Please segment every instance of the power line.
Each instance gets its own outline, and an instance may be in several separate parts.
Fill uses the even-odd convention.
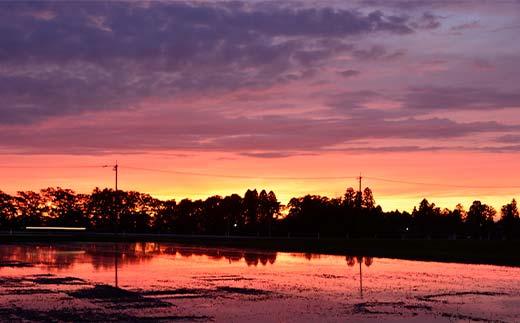
[[[130,169],[173,174],[183,175],[226,178],[245,179],[267,179],[290,180],[336,180],[345,181],[346,179],[353,178],[357,179],[361,185],[361,178],[393,183],[413,185],[438,186],[459,188],[476,189],[520,189],[520,186],[473,186],[467,185],[449,184],[426,182],[405,181],[371,176],[342,176],[344,175],[334,176],[296,177],[292,176],[261,176],[239,175],[231,175],[211,173],[195,172],[182,171],[164,170],[148,168],[125,166],[125,168]]]
[[[475,189],[520,189],[520,186],[476,186],[464,185],[452,184],[448,184],[428,182],[422,182],[406,181],[376,177],[368,176],[364,176],[364,178],[378,181],[394,183],[413,185],[437,186],[448,187],[460,188]]]
[[[237,175],[202,172],[183,171],[179,170],[170,170],[151,168],[128,166],[123,166],[125,169],[181,175],[208,177],[238,179],[258,179],[281,180],[300,180],[317,181],[321,180],[336,181],[344,181],[350,178],[360,180],[360,176],[346,176],[342,175],[336,176],[268,176],[259,175],[257,176],[247,175]],[[392,183],[411,185],[421,185],[428,186],[447,187],[469,189],[520,189],[519,185],[505,186],[490,186],[468,185],[429,182],[413,181],[409,181],[371,176],[363,176],[363,178],[371,180]],[[38,165],[24,166],[0,165],[0,168],[9,169],[62,169],[101,168],[112,167],[116,170],[115,166],[111,165],[48,165],[42,166]]]
[[[61,165],[45,166],[41,165],[35,166],[34,165],[28,166],[22,166],[4,165],[0,165],[0,168],[11,169],[65,169],[69,169],[90,168],[100,168],[107,167],[107,165],[74,165],[76,166],[70,165]]]
[[[265,176],[261,175],[257,176],[245,175],[232,175],[212,173],[196,172],[165,170],[137,167],[127,166],[123,166],[128,169],[139,170],[154,172],[166,173],[182,175],[198,176],[207,177],[231,178],[238,179],[265,179],[298,180],[339,180],[343,181],[347,178],[354,178],[354,176],[325,176],[305,177],[283,176]]]

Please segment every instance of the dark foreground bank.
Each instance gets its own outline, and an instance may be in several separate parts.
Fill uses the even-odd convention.
[[[85,241],[156,242],[169,242],[209,247],[227,247],[257,249],[285,252],[296,252],[341,255],[354,255],[375,257],[430,261],[502,265],[520,267],[520,240],[434,240],[412,239],[397,240],[389,239],[372,239],[286,238],[274,237],[270,238],[222,236],[145,234],[81,233],[57,232],[21,232],[0,232],[0,242],[6,243],[27,242]]]

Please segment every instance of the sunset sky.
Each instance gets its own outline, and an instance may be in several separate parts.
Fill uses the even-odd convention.
[[[467,209],[475,198],[498,208],[520,194],[520,1],[362,1],[212,2],[208,1],[56,2],[0,2],[0,190],[11,193],[57,186],[88,194],[95,187],[114,187],[114,172],[107,166],[119,162],[119,189],[141,191],[162,199],[202,198],[244,192],[249,188],[273,190],[284,204],[292,197],[315,194],[338,197],[350,186],[358,188],[356,176],[363,175],[363,187],[369,186],[383,210],[410,210],[424,197],[442,207],[454,208],[460,201]]]

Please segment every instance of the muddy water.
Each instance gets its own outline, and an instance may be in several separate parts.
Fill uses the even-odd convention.
[[[70,243],[64,244],[0,245],[0,318],[10,320],[40,321],[143,320],[163,321],[270,322],[421,321],[497,321],[512,322],[520,320],[520,268],[492,266],[410,261],[364,257],[260,252],[232,249],[191,247],[173,244],[141,243],[124,244],[102,243]]]

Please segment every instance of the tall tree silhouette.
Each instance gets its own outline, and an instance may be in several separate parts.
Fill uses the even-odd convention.
[[[369,187],[367,187],[363,190],[362,201],[362,207],[369,209],[373,209],[375,206],[375,202],[372,191]]]
[[[257,232],[258,218],[259,196],[256,189],[252,190],[248,189],[244,195],[243,202],[242,200],[243,206],[243,213],[245,230],[249,233]]]
[[[438,226],[440,215],[440,208],[436,207],[434,203],[429,203],[427,199],[423,199],[419,205],[419,209],[414,209],[412,215],[416,223],[417,229],[420,234],[425,235],[429,238],[434,233],[438,232],[440,228]]]
[[[41,198],[47,207],[46,213],[47,212],[49,219],[46,224],[60,226],[86,226],[88,223],[88,219],[84,216],[84,212],[83,208],[85,207],[86,199],[86,195],[76,195],[75,192],[69,189],[63,189],[59,187],[55,188],[49,187],[40,191]]]
[[[466,231],[470,236],[477,237],[481,238],[489,234],[490,226],[492,225],[494,216],[496,215],[495,209],[485,204],[483,204],[477,200],[472,204],[467,213],[465,221]]]
[[[116,192],[111,189],[103,189],[95,188],[90,197],[86,212],[89,216],[89,227],[97,230],[106,232],[110,231],[115,232],[117,229],[117,214],[119,207],[116,203]]]
[[[17,216],[15,221],[15,225],[18,229],[22,229],[28,226],[42,226],[45,222],[44,215],[47,216],[47,207],[39,194],[35,192],[31,191],[20,191],[17,195],[14,200],[14,205],[18,216]]]
[[[16,216],[16,210],[14,206],[14,202],[12,196],[1,191],[0,192],[0,230],[13,230],[13,223]]]
[[[344,195],[344,202],[345,206],[349,209],[354,208],[356,205],[356,194],[355,190],[351,187],[348,187]]]
[[[168,200],[166,201],[158,201],[158,207],[157,212],[152,219],[151,225],[154,232],[163,233],[174,232],[175,230],[174,224],[174,220],[176,209],[177,204],[175,200]]]
[[[227,235],[238,234],[243,229],[245,222],[242,216],[242,203],[243,205],[242,197],[237,194],[233,194],[225,197],[222,202],[223,207],[226,221]]]
[[[510,238],[514,236],[520,236],[520,218],[516,200],[512,198],[512,201],[501,208],[501,218],[500,223],[506,237]]]

